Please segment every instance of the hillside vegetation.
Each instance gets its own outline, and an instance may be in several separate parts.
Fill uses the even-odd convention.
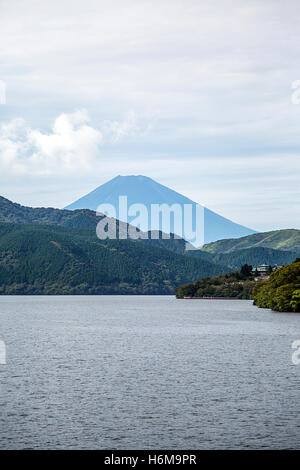
[[[96,236],[96,226],[102,217],[90,210],[82,209],[72,211],[49,208],[32,208],[19,205],[0,196],[0,294],[171,294],[176,286],[196,281],[197,295],[204,296],[250,298],[251,279],[240,279],[238,274],[232,272],[229,276],[211,281],[201,279],[238,270],[245,264],[257,266],[262,263],[270,265],[282,265],[292,262],[300,253],[298,239],[300,230],[289,230],[252,235],[241,239],[225,240],[207,245],[201,250],[185,251],[185,241],[171,235],[171,239],[163,239],[161,231],[158,239],[120,240],[99,240]],[[194,287],[179,288],[176,294],[185,296]],[[128,230],[128,224],[117,221],[117,229]],[[263,244],[285,247],[281,249],[260,246]],[[296,249],[290,252],[286,247]]]
[[[0,196],[0,223],[31,224],[54,225],[73,228],[90,230],[94,235],[96,231],[96,226],[103,216],[97,215],[94,211],[86,209],[71,210],[50,208],[33,208],[20,205]],[[185,254],[185,240],[178,238],[174,238],[174,234],[170,234],[170,239],[162,239],[162,232],[159,232],[158,239],[151,238],[149,231],[148,239],[140,238],[138,241],[147,245],[151,245],[168,249],[176,253]],[[117,239],[119,228],[124,232],[128,231],[129,224],[124,223],[116,220],[117,230]]]
[[[251,265],[256,267],[263,264],[274,266],[275,265],[285,265],[294,261],[300,254],[300,250],[292,252],[288,251],[277,250],[269,248],[259,247],[253,247],[255,248],[239,249],[224,253],[216,253],[216,254],[201,250],[187,252],[187,254],[218,264],[227,266],[233,270],[238,270],[245,264]]]
[[[294,247],[291,241],[294,236],[295,240],[299,231],[295,230],[287,230],[278,232],[270,232],[267,234],[257,234],[240,239],[222,240],[205,246],[200,250],[185,251],[185,240],[174,238],[174,235],[170,234],[170,239],[163,239],[160,231],[158,240],[148,236],[148,239],[139,238],[139,242],[151,246],[164,248],[176,253],[181,254],[208,261],[212,263],[224,266],[228,266],[231,270],[239,270],[243,264],[249,264],[255,266],[261,264],[276,265],[284,265],[293,261],[300,253],[300,249],[293,251],[282,250],[260,246],[259,243],[274,243],[275,238],[278,245],[278,233],[283,240],[289,240],[289,246]],[[94,234],[98,223],[102,217],[97,215],[94,211],[85,209],[71,210],[63,210],[51,208],[30,208],[10,201],[0,196],[0,222],[22,224],[56,225],[66,227],[90,230]],[[117,230],[120,226],[123,232],[128,229],[128,224],[117,221]],[[239,247],[254,243],[259,245],[250,248],[241,248]]]
[[[70,227],[90,229],[95,229],[100,218],[96,216],[95,212],[88,210],[81,210],[73,211],[50,208],[33,208],[20,205],[0,196],[0,222],[20,224],[31,224],[31,223],[52,225],[60,225]]]
[[[284,251],[296,251],[300,252],[300,230],[292,229],[285,229],[287,230],[282,230],[260,233],[258,233],[237,239],[230,239],[222,240],[205,245],[204,244],[203,250],[212,254],[223,253],[228,253],[237,250],[261,247]]]
[[[185,282],[190,282],[194,279],[226,272],[227,268],[221,267],[204,260],[194,259],[162,248],[131,240],[99,240],[93,231],[46,225],[0,223],[0,294],[169,294],[173,293],[176,286]]]
[[[300,312],[300,257],[295,262],[282,268],[271,274],[269,281],[260,282],[253,288],[253,297],[255,305],[264,308],[269,308],[276,311],[285,312]]]
[[[185,298],[210,298],[208,297],[225,298],[250,299],[252,290],[255,284],[254,277],[251,266],[244,265],[241,270],[213,277],[198,280],[192,283],[182,285],[176,288],[175,291],[176,297],[180,299]]]

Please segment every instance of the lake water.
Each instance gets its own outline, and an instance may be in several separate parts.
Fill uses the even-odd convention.
[[[292,363],[292,342],[300,338],[300,314],[280,314],[254,307],[250,301],[177,300],[170,296],[10,296],[0,296],[0,339],[6,342],[8,364],[0,366],[0,449],[225,449],[257,449],[300,448],[300,393],[299,388],[300,366]]]

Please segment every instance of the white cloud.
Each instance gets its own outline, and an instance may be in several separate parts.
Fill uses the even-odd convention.
[[[74,172],[79,170],[82,171],[91,169],[95,161],[99,156],[99,146],[102,142],[102,133],[88,124],[89,120],[86,111],[78,111],[71,114],[61,114],[55,121],[52,133],[48,135],[38,130],[30,130],[28,134],[28,140],[34,150],[29,159],[29,164],[35,167],[36,170],[41,169],[42,173],[47,172],[56,173],[60,171]]]
[[[99,156],[99,146],[102,142],[102,133],[88,124],[89,120],[86,111],[79,110],[71,114],[61,114],[55,121],[51,133],[45,133],[37,129],[32,129],[28,127],[23,119],[15,119],[0,127],[0,164],[1,174],[46,176],[53,174],[57,175],[61,172],[72,173],[87,170],[91,170],[93,165]]]
[[[51,133],[46,133],[38,129],[29,128],[24,119],[14,119],[0,126],[0,170],[2,174],[46,177],[52,175],[59,177],[61,173],[66,177],[79,172],[83,176],[92,172],[105,164],[105,158],[101,158],[100,149],[101,145],[118,142],[129,137],[136,137],[145,133],[150,125],[141,125],[135,112],[131,111],[126,114],[124,120],[114,121],[107,120],[100,124],[99,129],[91,126],[89,116],[86,110],[79,110],[69,114],[64,113],[55,118]]]

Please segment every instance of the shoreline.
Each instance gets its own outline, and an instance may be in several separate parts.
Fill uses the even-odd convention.
[[[183,300],[253,300],[251,299],[243,299],[235,297],[183,297]]]

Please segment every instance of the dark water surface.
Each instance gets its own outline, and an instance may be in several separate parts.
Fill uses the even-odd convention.
[[[7,349],[7,365],[0,365],[0,449],[42,448],[61,449],[201,449],[248,448],[257,449],[300,448],[300,393],[299,389],[300,367],[292,363],[292,342],[300,337],[300,315],[275,313],[253,307],[250,301],[177,300],[169,296],[60,296],[44,297],[0,296],[0,339],[5,341]]]

